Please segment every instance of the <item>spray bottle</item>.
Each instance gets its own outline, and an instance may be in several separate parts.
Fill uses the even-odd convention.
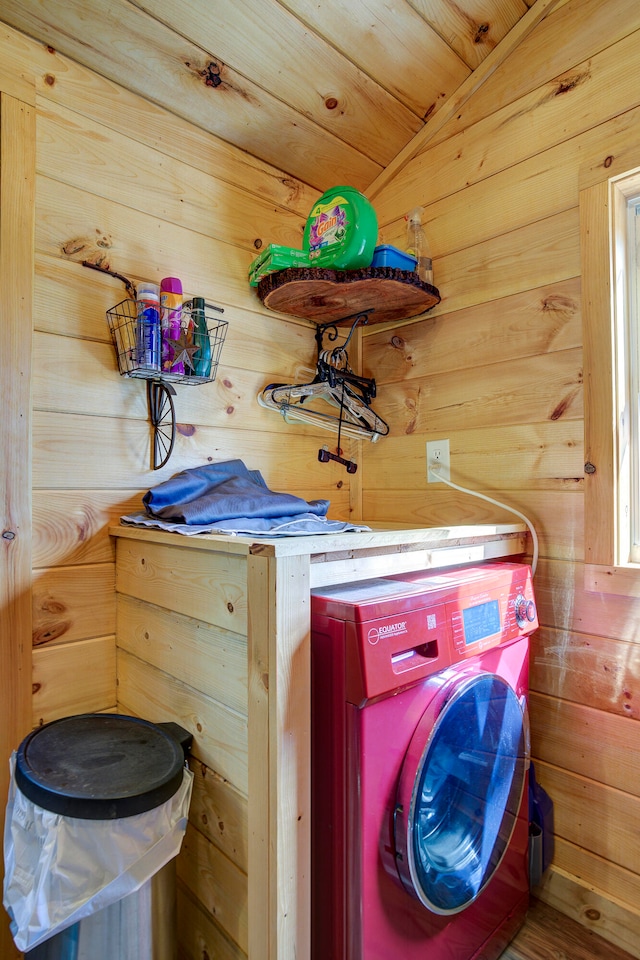
[[[422,213],[424,212],[422,207],[415,207],[404,216],[407,223],[407,252],[416,257],[417,261],[416,271],[421,281],[433,285],[433,276],[432,261],[429,246],[422,225]]]
[[[141,368],[160,370],[160,321],[159,288],[158,284],[147,282],[142,282],[137,287],[137,347],[138,363]]]

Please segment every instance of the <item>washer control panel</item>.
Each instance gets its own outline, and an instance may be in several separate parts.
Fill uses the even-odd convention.
[[[347,655],[350,702],[358,703],[437,672],[492,648],[532,633],[538,625],[530,568],[525,564],[497,561],[459,568],[391,575],[373,580],[313,589],[312,594],[313,629],[318,633],[331,633],[331,623],[340,623]]]
[[[480,578],[473,589],[461,590],[459,596],[445,604],[454,648],[459,656],[471,655],[532,632],[538,627],[537,616],[529,568],[523,565],[518,568],[510,564],[495,565],[492,570],[487,570],[484,577]]]

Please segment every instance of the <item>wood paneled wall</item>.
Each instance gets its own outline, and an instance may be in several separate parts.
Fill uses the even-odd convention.
[[[430,525],[509,520],[501,509],[438,485],[426,485],[425,440],[450,438],[452,479],[525,511],[539,530],[541,553],[536,585],[543,626],[532,641],[532,741],[538,774],[556,804],[556,859],[541,895],[640,957],[638,833],[640,825],[640,771],[637,760],[640,670],[639,604],[585,592],[583,584],[583,445],[578,187],[640,164],[640,10],[635,0],[570,0],[550,15],[373,200],[382,226],[380,242],[403,243],[403,213],[422,203],[442,302],[427,318],[390,329],[370,328],[364,338],[364,372],[378,379],[377,409],[391,424],[392,436],[363,450],[352,498],[372,520]],[[114,558],[107,523],[137,506],[145,489],[187,466],[239,456],[274,488],[331,499],[336,518],[349,513],[350,484],[342,468],[317,464],[318,435],[286,424],[254,402],[266,382],[294,377],[314,365],[312,328],[263,311],[246,281],[247,265],[264,242],[299,244],[301,225],[317,193],[4,26],[0,30],[0,78],[36,91],[36,195],[34,333],[32,378],[33,474],[34,724],[78,711],[116,708]],[[229,331],[216,384],[177,391],[178,439],[171,463],[157,474],[150,470],[145,385],[118,377],[104,312],[125,295],[120,281],[81,265],[85,259],[137,280],[179,274],[188,290],[224,306]],[[183,895],[182,908],[194,932],[193,957],[209,935],[199,906]],[[199,818],[216,809],[215,776],[195,792]],[[190,844],[220,843],[194,828]]]
[[[363,495],[366,515],[376,520],[422,524],[506,520],[505,511],[440,484],[426,485],[425,440],[450,438],[451,480],[503,501],[530,516],[540,535],[540,560],[535,580],[542,625],[532,642],[532,748],[539,779],[554,800],[557,837],[554,865],[541,890],[542,897],[639,957],[640,713],[640,606],[637,601],[585,592],[583,581],[583,428],[581,287],[578,204],[580,188],[640,164],[640,89],[635,81],[640,65],[640,10],[632,0],[572,0],[548,16],[443,129],[373,200],[381,220],[383,241],[403,243],[402,214],[417,204],[425,205],[424,225],[432,246],[435,280],[443,300],[427,318],[390,329],[364,331],[365,372],[378,378],[380,411],[390,422],[392,434],[384,443],[364,450]]]
[[[51,51],[5,28],[3,43],[36,79],[37,105],[36,253],[33,362],[34,670],[34,723],[77,711],[115,706],[113,549],[106,532],[108,522],[139,507],[142,492],[187,466],[239,457],[262,473],[270,487],[331,499],[333,517],[348,514],[348,485],[338,468],[316,464],[318,439],[301,430],[290,431],[281,419],[257,405],[256,396],[267,382],[285,381],[315,363],[313,327],[266,314],[247,282],[247,266],[264,242],[300,243],[301,226],[317,192],[297,183]],[[178,386],[175,402],[179,424],[175,453],[162,471],[151,471],[145,384],[118,376],[104,312],[127,295],[122,282],[84,266],[85,261],[136,280],[178,275],[189,295],[198,294],[223,307],[229,326],[216,383],[188,389]],[[296,457],[283,454],[285,436],[295,447]]]
[[[2,319],[3,359],[2,416],[0,420],[0,690],[1,715],[0,734],[0,803],[4,806],[9,788],[9,755],[31,728],[31,591],[32,518],[30,488],[30,382],[32,343],[31,318],[33,290],[33,242],[35,155],[35,117],[33,88],[5,77],[0,70],[0,315]],[[0,956],[9,960],[17,955],[9,930],[8,917],[5,912],[0,922]],[[4,859],[0,864],[0,882],[4,874]]]
[[[166,719],[186,726],[195,737],[189,763],[194,774],[194,790],[187,833],[177,862],[179,906],[178,915],[180,958],[198,960],[204,955],[242,960],[248,952],[248,732],[247,565],[245,556],[171,547],[162,544],[122,540],[117,544],[117,650],[118,706],[123,713],[141,715],[155,723]]]
[[[122,514],[140,508],[144,491],[187,466],[236,458],[261,471],[270,488],[331,500],[330,517],[349,517],[349,480],[342,466],[317,463],[318,446],[332,443],[331,435],[285,424],[282,418],[257,405],[256,395],[268,382],[295,382],[315,369],[314,328],[265,311],[247,282],[247,267],[260,248],[269,242],[300,245],[302,227],[317,191],[246,155],[0,23],[0,89],[29,93],[36,106],[28,149],[35,150],[35,241],[26,223],[22,232],[35,263],[23,293],[22,310],[29,324],[33,298],[33,352],[24,337],[25,359],[7,367],[16,379],[16,404],[29,394],[28,365],[31,361],[32,455],[14,459],[13,437],[2,432],[2,458],[13,486],[5,499],[18,507],[17,485],[29,500],[29,472],[32,465],[33,725],[79,712],[123,709],[117,686],[114,548],[106,528]],[[229,326],[216,383],[175,389],[178,430],[175,451],[166,468],[151,470],[145,382],[119,377],[104,312],[127,295],[121,280],[83,265],[85,261],[134,280],[181,276],[187,294],[200,295],[223,307]],[[209,857],[227,857],[234,815],[217,795],[225,773],[199,766],[189,847],[196,851],[193,870]],[[220,938],[212,923],[185,894],[189,877],[181,885],[181,910],[189,915],[194,941],[184,947],[184,956],[200,958],[202,945]],[[121,672],[135,678],[136,649],[121,653]],[[239,836],[232,874],[242,871],[247,839]],[[13,700],[2,699],[3,728],[13,732],[19,717],[6,717]],[[9,162],[9,109],[3,109],[2,144]],[[9,237],[9,193],[3,196],[3,237]],[[242,930],[229,948],[234,957],[247,948]],[[11,243],[2,244],[3,263],[9,270]],[[229,833],[219,836],[215,825],[228,817]],[[224,897],[244,887],[238,876]],[[16,288],[3,288],[3,304]],[[21,531],[28,531],[28,510]]]

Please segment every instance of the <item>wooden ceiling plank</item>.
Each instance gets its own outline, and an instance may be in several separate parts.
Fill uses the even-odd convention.
[[[443,127],[493,73],[497,68],[519,45],[541,20],[551,12],[558,4],[562,4],[566,0],[537,0],[534,4],[509,33],[485,59],[479,67],[467,78],[456,92],[425,125],[421,131],[405,146],[379,176],[369,186],[365,192],[369,199],[373,199],[398,173]]]
[[[205,173],[215,172],[215,177],[239,186],[246,192],[305,217],[318,196],[318,190],[232,144],[210,134],[192,122],[174,115],[172,119],[172,129],[168,131],[166,110],[132,91],[11,28],[7,26],[2,30],[12,51],[20,50],[23,58],[28,60],[35,75],[34,103],[38,94],[40,110],[53,110],[56,104],[97,123],[153,150],[184,162]]]
[[[222,84],[214,86],[213,61],[201,47],[182,39],[165,26],[123,0],[107,0],[99,5],[92,5],[89,17],[84,0],[2,0],[1,16],[10,25],[54,47],[78,62],[215,135],[322,190],[339,181],[343,170],[352,171],[351,183],[361,188],[380,172],[381,166],[353,146],[227,67],[221,67]],[[168,123],[165,135],[170,139],[172,132]]]
[[[517,48],[517,59],[506,58],[491,77],[491,83],[486,83],[431,143],[468,128],[489,115],[532,93],[539,92],[543,85],[552,81],[566,82],[572,86],[576,79],[575,66],[628,38],[633,31],[640,29],[640,6],[636,0],[616,0],[615,16],[611,16],[611,5],[600,0],[559,0],[550,16],[544,18]],[[519,64],[526,64],[526,69],[520,68]]]
[[[186,39],[219,57],[241,77],[249,77],[255,86],[268,93],[380,164],[387,164],[404,143],[419,129],[420,120],[399,101],[337,52],[335,48],[307,28],[285,8],[272,0],[235,0],[232,6],[227,0],[196,0],[178,4],[173,0],[138,0],[138,7]]]
[[[397,1],[391,10],[388,0],[350,0],[348,17],[327,17],[326,6],[318,4],[316,0],[280,0],[285,7],[381,86],[391,93],[422,119],[457,89],[470,72],[468,67],[434,29],[413,8],[413,4]],[[521,5],[523,0],[514,0]]]
[[[469,68],[476,69],[485,58],[506,35],[527,11],[528,7],[524,0],[465,0],[464,6],[455,0],[406,0],[409,5],[436,31]]]

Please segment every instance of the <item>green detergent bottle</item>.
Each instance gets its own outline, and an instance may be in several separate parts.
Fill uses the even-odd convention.
[[[354,270],[371,266],[378,235],[378,224],[375,210],[364,195],[352,186],[339,186],[326,191],[314,205],[307,219],[304,232],[302,250],[289,247],[271,244],[254,259],[249,269],[249,283],[255,287],[265,275],[289,268],[332,268],[340,270]]]
[[[352,270],[368,267],[371,263],[378,236],[378,224],[375,210],[364,195],[352,186],[337,186],[325,192],[314,205],[306,223],[303,240],[303,249],[308,253],[310,267],[327,267],[343,270]]]

